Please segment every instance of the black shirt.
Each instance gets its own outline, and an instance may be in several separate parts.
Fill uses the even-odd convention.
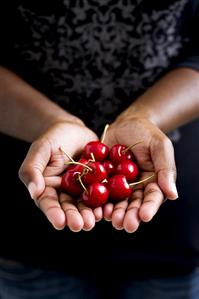
[[[158,79],[171,69],[178,67],[188,67],[199,70],[199,50],[197,33],[198,15],[198,1],[181,0],[177,1],[150,1],[140,0],[135,1],[113,0],[74,1],[64,0],[55,5],[55,1],[48,1],[47,5],[33,1],[20,1],[4,4],[1,11],[1,64],[9,68],[61,106],[84,120],[87,125],[98,133],[102,132],[104,125],[113,121],[115,117]],[[170,133],[175,149],[178,172],[178,181],[179,199],[175,202],[166,201],[150,223],[142,224],[136,233],[132,234],[116,230],[108,223],[102,221],[90,232],[71,233],[67,228],[62,231],[54,230],[45,217],[35,206],[28,193],[16,175],[30,145],[1,134],[1,184],[2,188],[0,220],[0,233],[1,239],[0,254],[12,258],[46,267],[68,271],[94,270],[97,262],[103,270],[105,263],[113,269],[128,268],[132,274],[138,272],[142,275],[153,272],[167,273],[174,270],[180,271],[198,265],[199,247],[199,203],[198,172],[199,159],[198,155],[199,143],[197,136],[199,129],[199,120],[193,122]]]

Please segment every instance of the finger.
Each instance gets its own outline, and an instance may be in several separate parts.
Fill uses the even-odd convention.
[[[63,172],[66,168],[67,167],[66,163],[69,161],[67,157],[62,153],[60,149],[57,150],[59,151],[55,154],[54,154],[51,156],[50,165],[48,165],[45,169],[43,173],[44,176],[54,176],[58,175]]]
[[[74,232],[78,232],[82,230],[84,225],[84,223],[83,219],[76,206],[77,205],[77,201],[72,199],[70,196],[64,193],[61,193],[60,196],[60,203],[62,208],[65,213],[66,217],[66,223],[70,230]]]
[[[66,218],[64,213],[63,210],[62,210],[58,200],[58,196],[55,189],[50,187],[46,187],[45,190],[41,196],[36,200],[35,201],[36,204],[46,216],[52,225],[57,229],[63,229],[65,225],[66,221]]]
[[[158,183],[161,189],[165,195],[168,199],[175,199],[179,196],[178,195],[176,187],[176,170],[173,146],[171,142],[168,138],[164,138],[157,144],[153,145],[151,150],[153,163],[154,163],[155,170],[158,176]]]
[[[135,190],[137,191],[134,191],[131,201],[132,200],[127,209],[126,212],[123,223],[123,226],[126,232],[131,233],[135,232],[138,228],[140,224],[141,220],[139,216],[139,210],[142,203],[143,197],[143,190]]]
[[[148,172],[154,171],[154,167],[153,163],[151,159],[151,155],[149,149],[148,150],[148,145],[143,142],[136,144],[136,146],[131,148],[131,152],[132,151],[137,163],[140,168],[141,169]]]
[[[155,183],[151,183],[147,185],[144,191],[144,199],[139,211],[139,216],[142,221],[147,222],[151,220],[158,210],[162,203],[164,199],[164,196],[161,190],[157,184]]]
[[[43,192],[45,188],[45,182],[43,176],[43,172],[50,159],[50,149],[47,143],[41,142],[37,142],[33,143],[30,148],[26,157],[19,170],[19,176],[22,181],[28,189],[30,194],[33,199],[37,199]]]
[[[156,181],[157,181],[157,174],[156,176],[155,172],[151,172],[147,171],[149,172],[142,172],[139,178],[139,181],[138,181],[131,183],[131,185],[133,189],[133,195],[135,190],[144,190],[145,186],[150,183]]]
[[[128,200],[123,200],[125,201],[122,201],[115,205],[112,215],[112,225],[118,230],[124,229],[123,228],[123,222],[126,210],[128,206]]]
[[[44,177],[46,187],[47,186],[49,186],[54,188],[58,188],[60,187],[62,178],[59,176],[54,176],[50,177]]]
[[[103,211],[102,207],[98,207],[94,209],[93,212],[95,217],[95,221],[98,222],[103,218]]]
[[[95,225],[95,217],[93,213],[92,209],[86,206],[85,205],[82,201],[79,201],[78,205],[78,209],[83,219],[84,224],[83,226],[83,230],[88,231],[90,231]]]
[[[112,212],[113,214],[114,207],[113,203],[108,203],[104,205],[103,210],[104,219],[107,221],[111,221],[112,217]]]

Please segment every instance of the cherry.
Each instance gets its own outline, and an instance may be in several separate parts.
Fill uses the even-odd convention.
[[[92,154],[94,155],[96,161],[101,161],[105,160],[108,155],[109,151],[109,150],[108,146],[103,143],[99,141],[90,141],[84,148],[84,155],[87,159],[91,159],[92,157],[91,153]]]
[[[62,189],[68,194],[75,197],[79,197],[82,194],[83,190],[83,189],[79,181],[78,182],[78,178],[80,174],[80,172],[76,171],[66,171],[62,177],[61,186]]]
[[[111,161],[107,160],[105,160],[102,164],[104,167],[107,173],[107,177],[108,175],[109,177],[115,174],[115,167]]]
[[[90,185],[94,183],[101,182],[105,179],[107,178],[107,174],[105,169],[103,165],[99,162],[95,161],[93,162],[89,162],[87,165],[88,167],[92,169],[92,171],[90,170],[86,171],[88,172],[84,174],[83,173],[82,180],[85,185]]]
[[[67,171],[76,171],[81,173],[83,171],[84,167],[83,165],[80,165],[83,164],[86,165],[88,162],[88,160],[84,158],[80,158],[78,161],[78,163],[80,163],[82,164],[78,164],[75,162],[73,163],[75,164],[70,165],[67,169]]]
[[[110,159],[113,164],[119,164],[121,161],[126,160],[131,160],[133,159],[133,155],[131,151],[129,150],[128,150],[126,146],[121,144],[115,144],[110,150]]]
[[[70,165],[62,177],[61,186],[66,193],[74,197],[82,197],[83,202],[88,206],[94,208],[102,205],[107,202],[109,197],[116,202],[127,199],[131,196],[134,186],[148,180],[156,174],[154,174],[142,180],[135,182],[135,180],[138,175],[138,167],[135,162],[132,162],[133,154],[130,148],[144,141],[140,141],[128,147],[122,144],[117,144],[112,147],[110,151],[110,160],[108,160],[109,148],[103,143],[106,131],[107,131],[108,125],[107,124],[104,131],[103,138],[99,141],[94,141],[90,142],[85,146],[83,154],[80,160],[76,161],[60,147],[60,149],[68,158],[65,164]]]
[[[132,193],[132,189],[130,185],[128,183],[125,176],[123,175],[116,175],[114,176],[108,180],[108,186],[109,194],[112,199],[116,201],[120,201],[125,199],[129,197]]]
[[[118,174],[125,175],[128,182],[133,182],[138,175],[138,168],[136,164],[133,161],[129,160],[122,160],[117,166],[116,170],[116,174]]]
[[[88,206],[92,208],[95,208],[101,206],[108,201],[108,189],[101,183],[94,183],[91,185],[83,192],[82,197],[83,202]]]
[[[66,170],[70,170],[82,172],[84,168],[89,168],[86,166],[88,162],[88,160],[83,157],[81,157],[79,161],[75,161],[61,146],[60,149],[65,155],[69,160],[70,161],[65,163],[68,165],[68,169]]]

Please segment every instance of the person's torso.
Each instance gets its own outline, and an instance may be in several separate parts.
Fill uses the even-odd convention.
[[[186,0],[172,1],[154,1],[153,4],[143,0],[131,1],[118,0],[90,1],[64,1],[55,4],[52,0],[46,5],[30,1],[21,1],[11,13],[12,24],[9,19],[9,36],[5,36],[5,49],[7,44],[9,48],[3,60],[5,64],[64,108],[81,117],[88,126],[99,132],[142,93],[175,64],[178,58],[183,56],[184,50],[189,44],[192,17],[194,13],[194,2]],[[115,230],[110,223],[98,223],[93,231],[76,234],[66,231],[58,232],[54,230],[40,212],[28,198],[28,194],[17,178],[17,172],[28,146],[4,136],[0,136],[5,147],[1,151],[6,158],[3,162],[2,185],[8,191],[2,198],[1,237],[4,242],[2,253],[8,252],[11,257],[14,245],[17,256],[26,259],[38,260],[30,254],[31,248],[41,247],[43,252],[41,256],[49,265],[57,262],[56,253],[63,264],[67,265],[69,255],[80,261],[82,258],[113,263],[119,259],[124,265],[130,261],[138,265],[142,261],[143,265],[154,263],[166,266],[180,262],[189,263],[191,258],[199,254],[199,241],[197,237],[199,230],[198,203],[199,192],[197,181],[199,159],[197,154],[199,146],[193,132],[199,132],[199,121],[195,122],[170,134],[175,146],[178,171],[179,200],[175,202],[166,202],[151,222],[143,225],[133,234]],[[9,188],[11,180],[13,187]],[[5,241],[8,235],[10,241]],[[17,244],[13,238],[18,238]],[[7,180],[11,172],[11,179]],[[6,230],[4,228],[7,221]]]

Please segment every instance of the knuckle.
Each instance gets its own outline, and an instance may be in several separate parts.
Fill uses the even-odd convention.
[[[150,189],[146,189],[144,192],[144,196],[146,196],[151,194],[155,195],[153,194],[157,194],[159,197],[161,195],[162,196],[161,192],[159,192],[161,191],[155,188],[148,188]],[[149,199],[148,202],[153,202],[153,200]]]
[[[158,186],[158,185],[154,183],[150,183],[152,184],[147,185],[144,191],[144,197],[149,195],[151,194],[159,197],[160,196],[162,197],[163,196],[162,192]],[[150,195],[149,200],[149,201],[153,201],[153,200]]]
[[[164,149],[173,148],[173,145],[171,141],[168,137],[164,135],[162,138],[161,142],[162,146]]]
[[[18,173],[19,178],[24,182],[25,180],[26,182],[26,180],[29,175],[29,167],[27,165],[23,165],[19,168]]]
[[[175,165],[174,165],[168,169],[168,172],[171,174],[176,176],[177,172]]]

